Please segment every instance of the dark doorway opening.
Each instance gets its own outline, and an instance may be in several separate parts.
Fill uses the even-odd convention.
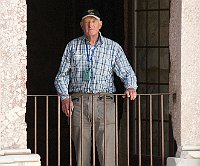
[[[97,8],[100,12],[103,22],[103,26],[101,31],[103,36],[110,38],[119,43],[124,49],[131,64],[136,71],[139,86],[138,93],[155,93],[168,92],[169,56],[168,30],[169,18],[169,0],[133,0],[122,1],[120,0],[87,0],[83,1],[77,0],[60,0],[56,1],[50,0],[27,0],[28,12],[28,32],[27,30],[28,62],[27,68],[28,76],[28,83],[27,81],[28,94],[57,94],[53,82],[59,67],[62,55],[66,44],[72,39],[82,34],[79,24],[82,11],[87,8]],[[54,98],[49,101],[49,165],[53,166],[57,165],[57,127],[57,106]],[[42,165],[46,165],[45,157],[45,98],[39,98],[38,101],[39,106],[37,115],[38,119],[38,133],[37,137],[38,141],[37,152],[42,157]],[[69,162],[69,139],[67,134],[69,129],[66,117],[61,112],[61,166]],[[34,153],[34,104],[32,99],[28,98],[27,107],[26,120],[28,127],[28,146]],[[173,138],[170,118],[168,114],[168,108],[166,108],[166,123],[168,130],[166,142],[167,150],[165,157],[173,156],[176,149]],[[158,143],[154,157],[155,164],[158,166],[161,160],[159,147],[160,131],[160,119],[154,121],[158,130],[155,141]],[[148,150],[148,137],[143,137],[143,164],[149,163]],[[142,112],[144,115],[143,131],[144,136],[148,130],[145,130],[145,125],[148,129],[148,117],[145,115],[147,110],[145,107]],[[124,89],[120,80],[116,78],[115,82],[117,89],[117,93],[123,93]],[[137,153],[131,156],[131,165],[138,165],[138,158]],[[122,100],[119,104],[119,111],[122,113]],[[134,112],[130,116],[134,121]],[[131,145],[132,148],[137,145]],[[131,127],[134,128],[133,124]]]
[[[58,70],[63,52],[66,44],[72,39],[81,35],[83,35],[79,25],[80,20],[80,16],[83,10],[90,7],[98,9],[102,17],[103,25],[101,32],[103,36],[110,38],[119,43],[123,48],[124,44],[124,5],[122,0],[109,0],[105,1],[99,0],[94,1],[90,0],[83,1],[77,0],[60,0],[56,1],[52,0],[27,0],[28,12],[28,29],[27,33],[28,63],[27,67],[28,77],[27,86],[28,94],[56,94],[56,91],[54,87],[54,79]],[[56,98],[49,100],[49,165],[53,166],[57,165],[57,127],[57,111]],[[39,106],[37,114],[37,140],[38,138],[37,152],[41,157],[42,165],[46,165],[45,157],[45,123],[46,119],[45,104],[45,99],[41,97],[37,102]],[[69,163],[69,153],[68,149],[69,145],[67,118],[62,114],[61,119],[61,166],[63,166]],[[34,102],[33,98],[28,98],[27,107],[26,120],[27,124],[28,146],[34,154]],[[120,80],[115,80],[118,93],[123,93],[124,90]]]
[[[81,12],[85,9],[91,6],[92,7],[97,8],[100,12],[103,20],[102,35],[112,39],[117,42],[123,47],[124,43],[123,8],[123,1],[117,0],[118,1],[108,0],[104,2],[98,0],[93,2],[92,0],[84,1],[69,1],[63,0],[55,1],[51,0],[49,1],[45,0],[41,1],[37,0],[31,0],[27,1],[28,9],[28,29],[27,33],[28,39],[27,38],[28,52],[28,64],[27,68],[28,74],[28,80],[27,85],[29,94],[55,94],[56,92],[53,83],[56,74],[58,70],[63,52],[66,44],[72,39],[81,35],[82,33],[79,25],[80,21]]]

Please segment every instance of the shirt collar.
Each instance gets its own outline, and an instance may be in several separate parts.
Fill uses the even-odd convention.
[[[99,32],[99,39],[97,41],[97,45],[102,45],[104,42],[104,38],[101,34],[101,32]],[[82,37],[82,42],[85,43],[86,37],[84,34]]]

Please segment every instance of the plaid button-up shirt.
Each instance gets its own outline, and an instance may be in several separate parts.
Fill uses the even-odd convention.
[[[98,41],[96,43],[94,53],[90,61],[88,61],[88,56],[86,48],[86,41],[88,46],[88,51],[91,55],[91,47],[89,43],[84,35],[69,42],[66,47],[63,55],[60,67],[55,79],[55,86],[59,95],[60,95],[62,100],[69,97],[69,93],[75,93],[73,92],[84,93],[112,93],[116,91],[114,84],[114,77],[113,72],[115,72],[117,76],[119,76],[123,82],[125,88],[132,88],[137,89],[137,82],[135,74],[126,57],[120,45],[113,41],[109,39],[104,37],[100,34]],[[92,67],[91,68],[91,75],[89,80],[84,80],[83,75],[84,71],[88,70],[88,66]]]

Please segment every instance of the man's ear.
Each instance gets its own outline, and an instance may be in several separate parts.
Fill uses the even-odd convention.
[[[80,25],[83,30],[83,24],[81,20]]]
[[[100,22],[100,30],[102,27],[103,22],[101,20]]]

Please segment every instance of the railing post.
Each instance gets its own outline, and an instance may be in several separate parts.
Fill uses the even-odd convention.
[[[152,158],[153,154],[152,150],[153,152],[152,145],[152,130],[153,132],[152,127],[152,95],[148,96],[150,97],[150,106],[149,104],[150,108],[150,112],[149,119],[150,117],[149,121],[150,119],[150,125],[149,123],[150,127],[150,166],[154,165],[153,164],[153,156]]]
[[[139,166],[141,166],[141,103],[140,99],[141,101],[141,97],[142,96],[138,95],[138,134],[139,144],[138,142],[139,146],[138,144],[139,148]]]
[[[92,132],[93,130],[92,134],[92,138],[93,138],[92,142],[93,156],[92,154],[93,158],[93,166],[95,166],[95,161],[96,163],[95,158],[95,110],[94,99],[94,95],[92,95]]]
[[[129,98],[127,98],[127,104],[126,102],[127,106],[127,111],[126,109],[127,113],[127,166],[131,165],[130,164],[130,159],[129,158],[130,154],[128,153],[130,153],[129,144],[129,126],[130,128],[129,123]]]
[[[104,95],[104,166],[106,166],[106,95]]]
[[[115,103],[116,101],[115,108],[115,116],[116,114],[115,121],[115,130],[116,136],[115,134],[116,139],[115,137],[116,140],[116,144],[115,146],[116,152],[116,158],[115,163],[116,161],[116,166],[118,166],[118,97],[116,94],[115,99]]]
[[[58,166],[60,166],[60,96],[58,96],[58,101],[57,99],[58,105],[57,106],[59,107],[57,108],[58,110]]]
[[[49,105],[49,99],[47,95],[46,98],[46,165],[48,166],[49,164],[49,150],[48,146],[49,142],[47,141],[49,141],[48,132],[49,129],[47,128],[49,127],[48,124],[49,120],[48,122],[49,118],[48,117],[49,108],[48,103]]]
[[[83,103],[84,105],[83,99],[84,101],[83,95],[81,95],[81,117],[80,115],[81,121],[80,119],[81,123],[81,166],[83,166],[83,110],[84,108]]]
[[[70,166],[72,166],[72,118],[71,113],[68,119],[69,121],[70,132],[69,130],[70,134],[69,132],[69,137],[70,141],[69,139],[70,147]]]
[[[34,96],[34,151],[35,149],[34,153],[37,154],[37,96]]]
[[[162,94],[161,97],[161,101],[160,99],[161,105],[161,132],[162,146],[162,166],[164,166],[164,155],[165,157],[164,148],[164,115],[163,117],[164,109],[164,105],[163,101],[164,103],[163,96]]]

